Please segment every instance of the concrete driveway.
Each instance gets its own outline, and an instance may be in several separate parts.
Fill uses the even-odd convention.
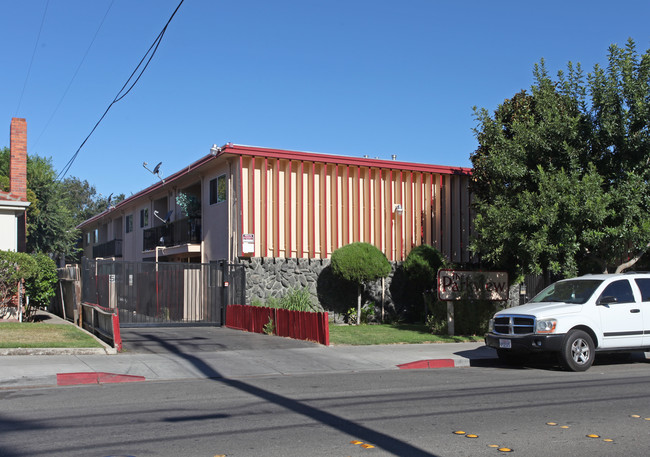
[[[305,348],[320,346],[316,343],[230,329],[225,327],[151,327],[121,328],[120,332],[123,342],[123,352],[130,353],[147,353],[151,354],[217,352],[241,350],[259,350]]]

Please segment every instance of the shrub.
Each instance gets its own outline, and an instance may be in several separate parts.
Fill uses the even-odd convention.
[[[0,306],[6,306],[17,291],[19,280],[25,280],[25,291],[30,300],[29,305],[25,310],[27,319],[31,316],[33,309],[47,306],[55,295],[55,285],[57,281],[56,265],[47,255],[39,253],[32,255],[7,251],[0,251]]]
[[[295,311],[314,311],[314,306],[311,299],[311,293],[305,288],[300,289],[292,289],[286,294],[280,298],[280,308]]]
[[[379,249],[368,243],[357,242],[342,247],[334,251],[331,258],[331,264],[333,271],[337,276],[357,284],[363,284],[388,276],[391,270],[390,263]]]
[[[412,286],[416,288],[418,293],[437,288],[437,273],[439,269],[444,267],[446,263],[444,256],[439,250],[430,245],[423,244],[412,249],[408,255],[403,265]]]
[[[259,299],[254,299],[251,301],[251,305],[290,310],[293,311],[302,311],[311,312],[315,311],[315,307],[312,301],[310,292],[305,288],[300,289],[291,289],[280,297],[281,298],[269,297],[264,303]]]
[[[408,286],[405,291],[405,296],[406,300],[414,305],[414,316],[416,319],[423,314],[419,310],[424,310],[427,305],[426,300],[422,295],[432,290],[434,294],[437,289],[437,276],[438,270],[446,266],[446,261],[442,253],[433,246],[424,244],[413,248],[402,265],[406,276],[406,281]],[[424,315],[428,317],[428,311]]]
[[[454,334],[459,335],[481,335],[487,332],[489,320],[498,309],[500,302],[484,300],[472,300],[463,299],[454,302]],[[448,330],[447,315],[447,302],[436,300],[431,303],[430,309],[430,314],[427,319],[426,324],[429,330],[433,334],[447,334]]]
[[[31,255],[35,262],[35,267],[32,277],[26,280],[26,292],[30,299],[30,305],[40,307],[47,307],[55,295],[55,289],[58,279],[55,262],[48,256],[42,253],[37,253]]]
[[[363,285],[367,283],[389,275],[391,270],[391,266],[385,255],[376,247],[368,243],[357,242],[342,247],[334,251],[331,258],[331,266],[334,274],[348,281],[356,283],[358,292],[357,297],[357,325],[361,320],[361,294]]]
[[[32,276],[35,269],[35,261],[27,254],[8,251],[0,251],[0,306],[7,306],[18,291],[19,282],[24,279],[27,280]]]

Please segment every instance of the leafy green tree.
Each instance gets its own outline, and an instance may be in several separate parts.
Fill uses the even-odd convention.
[[[41,252],[56,256],[71,256],[76,250],[76,243],[79,235],[72,212],[70,196],[60,182],[56,181],[56,173],[52,167],[51,160],[37,156],[28,156],[27,165],[27,182],[28,190],[34,193],[30,199],[31,204],[27,211],[28,230],[27,239],[27,251],[32,252]]]
[[[79,234],[75,227],[89,218],[106,210],[109,206],[117,203],[124,199],[124,193],[110,198],[97,194],[95,187],[85,181],[75,177],[67,178],[62,182],[56,181],[56,173],[49,159],[30,154],[27,160],[27,197],[31,204],[27,210],[27,251],[32,252],[41,252],[73,259],[78,250],[76,246]],[[8,148],[3,148],[0,152],[0,189],[9,190],[9,170],[10,152]]]
[[[70,207],[75,224],[78,225],[88,219],[104,211],[125,199],[125,194],[104,196],[97,193],[95,186],[91,185],[87,180],[82,180],[77,177],[68,177],[63,182],[63,186],[67,194]]]
[[[360,325],[361,313],[361,298],[363,287],[366,283],[388,276],[391,270],[390,263],[382,252],[374,246],[368,243],[357,242],[342,247],[334,251],[331,258],[331,265],[333,273],[343,279],[357,284],[358,297],[357,310],[357,325]]]
[[[6,306],[17,293],[19,282],[24,280],[26,294],[29,298],[29,305],[25,310],[25,318],[29,318],[34,309],[48,306],[55,293],[54,287],[57,281],[56,265],[47,255],[40,253],[30,254],[7,251],[0,251],[0,307]]]
[[[475,235],[470,248],[486,262],[515,274],[575,275],[579,272],[620,270],[631,267],[650,244],[650,224],[647,217],[650,206],[650,171],[647,166],[650,160],[650,89],[650,52],[638,57],[631,39],[626,48],[610,47],[607,71],[596,66],[585,82],[580,65],[567,64],[567,72],[559,72],[556,82],[549,76],[542,61],[534,70],[535,81],[530,94],[523,91],[504,101],[492,115],[485,109],[476,109],[478,149],[470,156],[474,166],[472,189],[475,199]]]

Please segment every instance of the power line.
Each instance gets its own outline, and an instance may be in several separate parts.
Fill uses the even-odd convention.
[[[113,100],[76,151],[64,167],[57,177],[58,182],[63,179],[76,159],[80,151],[102,121],[112,106],[124,98],[133,88],[137,83],[151,61],[157,50],[167,29],[168,26],[184,1],[185,0],[181,0],[178,5],[161,31],[143,57],[132,73]]]
[[[45,20],[46,15],[49,4],[49,0],[47,0],[45,8],[39,29],[36,42],[34,48],[31,58],[24,84],[20,95],[18,105],[16,109],[15,117],[17,117],[26,87],[31,71],[32,66],[41,34]]]
[[[66,96],[70,88],[85,60],[109,12],[112,7],[115,0],[112,0],[105,13],[91,41],[73,75],[64,92],[54,110],[36,140],[31,147],[34,148],[38,143],[43,134],[44,134]]]

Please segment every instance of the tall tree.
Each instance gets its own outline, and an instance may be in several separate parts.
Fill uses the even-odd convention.
[[[96,188],[85,180],[75,177],[68,177],[63,182],[63,186],[68,195],[68,199],[74,220],[76,225],[106,210],[110,207],[125,199],[125,194],[104,196],[97,193]]]
[[[475,237],[470,247],[485,261],[515,274],[542,273],[569,276],[579,272],[620,270],[632,266],[647,248],[650,241],[650,225],[646,216],[650,210],[650,172],[647,165],[650,160],[649,119],[650,98],[649,81],[650,52],[638,57],[631,39],[626,48],[610,47],[607,71],[596,66],[585,82],[580,66],[569,63],[566,73],[560,72],[556,81],[549,77],[543,61],[534,68],[535,81],[530,94],[524,91],[505,101],[492,115],[485,109],[476,109],[478,148],[470,157],[475,167],[472,188],[475,198]]]
[[[123,194],[105,197],[97,193],[95,187],[84,180],[74,177],[67,178],[62,182],[56,181],[56,173],[49,158],[30,155],[27,160],[27,197],[31,204],[27,210],[27,251],[34,253],[41,252],[57,257],[61,256],[74,259],[78,250],[76,246],[79,236],[76,226],[87,219],[106,210],[110,206],[118,203],[125,198]],[[10,152],[8,148],[1,148],[0,153],[0,188],[9,189],[9,170]]]
[[[79,235],[76,229],[69,196],[60,182],[56,181],[56,173],[52,165],[51,160],[37,156],[28,156],[27,165],[27,185],[33,196],[30,198],[31,204],[27,211],[28,230],[27,237],[27,251],[32,252],[40,252],[49,254],[53,256],[70,256],[76,251],[76,243]]]

